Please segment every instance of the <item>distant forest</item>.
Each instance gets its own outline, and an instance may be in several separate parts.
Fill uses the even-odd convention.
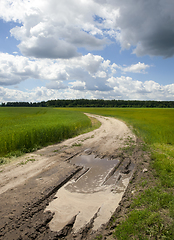
[[[93,100],[86,99],[66,100],[61,100],[57,99],[59,100],[51,100],[39,102],[33,102],[35,103],[29,102],[12,102],[2,103],[0,106],[3,107],[110,107],[123,108],[123,107],[130,108],[128,107],[137,108],[174,108],[174,101],[149,101],[129,100],[103,100],[99,99]]]

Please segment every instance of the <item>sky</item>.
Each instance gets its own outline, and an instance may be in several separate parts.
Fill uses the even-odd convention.
[[[58,99],[100,99],[141,100],[174,101],[174,0],[168,0],[64,0],[0,0],[0,102],[37,102]]]

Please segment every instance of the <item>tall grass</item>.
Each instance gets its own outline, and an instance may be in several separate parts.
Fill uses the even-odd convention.
[[[1,157],[11,153],[19,151],[22,152],[29,152],[36,148],[47,145],[51,143],[56,143],[61,141],[64,139],[72,137],[78,134],[79,131],[88,127],[91,125],[91,121],[83,114],[79,112],[74,112],[65,110],[46,108],[0,108],[0,155]]]

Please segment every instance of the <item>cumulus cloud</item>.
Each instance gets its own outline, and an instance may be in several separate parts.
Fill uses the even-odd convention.
[[[114,99],[133,100],[131,99],[138,100],[157,100],[161,101],[162,100],[167,101],[174,100],[174,84],[163,86],[153,81],[149,81],[143,82],[135,80],[129,77],[122,76],[115,78],[113,77],[108,79],[108,85],[114,89],[108,92],[109,91],[103,91],[97,90],[93,91],[87,90],[83,91],[86,87],[84,82],[76,81],[72,82],[67,88],[61,89],[49,89],[46,87],[38,87],[29,92],[26,92],[14,89],[9,89],[4,87],[0,87],[0,102],[17,101],[26,101],[31,102],[46,101],[52,99],[75,99],[79,98],[98,99]]]
[[[63,40],[56,39],[52,37],[46,37],[48,38],[42,37],[34,37],[32,38],[31,38],[26,41],[22,41],[22,43],[18,45],[19,48],[23,55],[28,56],[33,56],[37,58],[69,58],[74,57],[79,55],[76,50],[76,48],[72,45]]]
[[[62,89],[67,88],[63,81],[74,81],[85,82],[86,89],[94,90],[108,91],[112,89],[106,85],[106,80],[110,75],[114,66],[108,60],[104,60],[101,56],[89,54],[79,57],[71,59],[52,61],[48,59],[41,60],[43,59],[35,60],[31,59],[21,56],[15,56],[8,54],[0,53],[0,85],[14,85],[31,78],[34,79],[41,79],[50,80],[51,82],[46,85],[47,88],[52,89]]]
[[[67,0],[69,1],[58,0],[60,1],[52,0],[45,0],[41,1],[35,0],[15,0],[2,0],[1,4],[2,6],[0,10],[0,17],[7,21],[15,21],[21,23],[21,26],[17,26],[11,30],[11,35],[21,42],[18,46],[22,54],[26,56],[32,56],[38,58],[69,58],[79,56],[78,48],[85,48],[89,50],[93,50],[102,49],[107,44],[109,44],[109,40],[103,36],[100,24],[95,21],[94,14],[105,15],[106,11],[102,9],[100,5],[91,0],[87,1]],[[101,37],[96,37],[98,33]]]
[[[154,56],[172,57],[174,54],[174,16],[173,12],[174,6],[174,0],[168,0],[164,1],[160,0],[145,0],[147,1],[142,0],[136,1],[138,0],[121,0],[95,0],[96,3],[100,4],[106,8],[108,5],[118,10],[118,14],[115,16],[113,21],[114,25],[108,32],[111,36],[115,37],[120,44],[122,49],[128,49],[132,46],[135,47],[133,51],[137,56],[149,55]]]
[[[74,58],[61,60],[39,59],[31,59],[22,56],[0,53],[0,85],[2,86],[0,92],[0,102],[7,101],[39,101],[60,98],[94,98],[117,99],[140,99],[147,100],[145,99],[160,100],[174,100],[174,84],[164,86],[152,80],[143,82],[141,81],[135,80],[127,76],[118,77],[118,71],[124,74],[128,72],[138,73],[142,73],[151,66],[144,63],[139,63],[129,66],[120,66],[114,63],[114,64],[98,55],[88,54],[87,55]],[[28,79],[47,80],[46,86],[34,88],[31,92],[29,91],[25,92],[15,89],[14,90],[5,88],[5,86],[18,84]]]
[[[114,5],[119,8],[119,12],[120,14],[116,21],[116,25],[120,30],[117,35],[117,39],[120,43],[122,48],[128,48],[131,46],[136,46],[133,52],[138,56],[147,55],[157,56],[160,55],[166,57],[170,57],[174,55],[174,27],[174,17],[173,13],[174,5],[174,0],[169,0],[165,1],[157,0],[152,1],[150,0],[139,0],[138,2],[135,0],[125,1],[127,0],[120,1],[116,0],[108,0],[108,2]]]
[[[120,44],[122,49],[127,49],[134,47],[133,53],[139,56],[147,55],[169,57],[174,56],[174,13],[173,15],[174,4],[174,0],[145,0],[128,0],[91,0],[87,1],[67,0],[48,0],[1,0],[0,17],[6,21],[14,21],[22,24],[16,27],[11,30],[11,35],[20,41],[19,48],[22,53],[27,56],[33,56],[39,58],[67,58],[76,57],[79,53],[77,48],[85,48],[89,50],[101,49],[111,41],[106,39],[114,39]]]
[[[46,88],[51,89],[64,89],[69,88],[67,86],[63,84],[63,81],[53,81],[49,82],[47,85],[46,83]]]
[[[133,51],[137,56],[147,55],[170,57],[174,55],[174,17],[173,13],[174,5],[174,0],[168,0],[164,1],[160,0],[139,0],[137,3],[137,0],[94,0],[84,1],[70,0],[66,1],[62,0],[45,0],[41,1],[37,0],[1,0],[0,17],[6,21],[15,21],[21,23],[21,26],[16,27],[11,30],[11,34],[20,41],[19,48],[22,53],[27,56],[33,56],[39,58],[70,58],[78,55],[78,48],[84,47],[89,50],[98,49],[102,49],[105,45],[109,43],[106,39],[110,38],[115,39],[120,43],[122,49],[128,49],[132,46],[135,47]]]
[[[126,67],[122,67],[122,69],[121,67],[122,71],[126,72],[139,73],[146,73],[145,70],[150,67],[150,66],[144,63],[142,63],[138,62],[137,64],[133,64],[133,65]]]
[[[37,78],[39,77],[37,69],[37,64],[36,66],[35,62],[29,61],[28,58],[21,56],[14,56],[6,53],[0,53],[0,85],[11,85],[19,83],[31,77]]]
[[[10,89],[2,87],[0,87],[0,102],[6,102],[15,101],[24,102],[22,101],[29,102],[37,102],[50,100],[55,99],[67,99],[86,98],[90,98],[91,96],[88,91],[84,92],[79,91],[74,89],[64,89],[64,91],[60,90],[53,89],[49,89],[45,87],[38,87],[29,92],[22,91],[14,89]]]
[[[84,91],[86,88],[85,84],[86,86],[85,82],[77,81],[73,81],[75,82],[70,82],[71,86],[72,85],[71,89],[79,90],[80,91]]]
[[[110,86],[114,89],[111,96],[120,99],[125,99],[130,100],[128,99],[143,100],[173,100],[174,98],[174,84],[166,85],[164,86],[152,80],[143,82],[136,80],[134,80],[130,77],[120,76],[122,77],[112,77],[107,80],[109,86]]]

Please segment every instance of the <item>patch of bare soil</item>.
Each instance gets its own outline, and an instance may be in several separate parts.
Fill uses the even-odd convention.
[[[0,167],[0,239],[10,240],[29,239],[94,239],[97,235],[102,233],[104,239],[112,239],[111,235],[114,228],[121,220],[128,211],[130,204],[129,199],[135,192],[135,186],[142,177],[147,177],[150,172],[145,170],[148,166],[149,157],[142,149],[142,144],[124,123],[113,118],[91,115],[102,123],[100,128],[89,133],[84,134],[55,145],[52,145],[32,153],[23,156],[19,158],[14,162],[8,165]],[[94,222],[97,215],[93,216],[90,221],[77,232],[73,233],[73,227],[76,220],[76,216],[71,218],[61,231],[52,231],[50,227],[50,223],[54,218],[54,212],[46,210],[50,203],[57,198],[56,194],[59,189],[74,178],[78,178],[84,170],[83,166],[75,164],[71,161],[75,156],[79,156],[84,153],[103,159],[106,158],[111,161],[115,159],[119,160],[120,174],[125,175],[130,173],[129,167],[131,163],[135,165],[134,173],[131,176],[131,184],[129,184],[118,206],[115,210],[114,215],[117,220],[113,224],[112,218],[106,223],[102,224],[97,230],[93,231]]]

